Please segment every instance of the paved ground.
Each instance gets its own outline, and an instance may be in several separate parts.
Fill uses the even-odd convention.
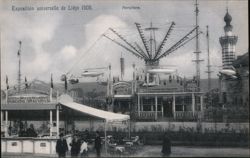
[[[185,147],[177,146],[179,147],[174,146],[176,147],[172,147],[172,153],[169,157],[249,157],[250,152],[248,148],[220,148],[216,147],[212,148],[211,147],[207,148],[203,147]],[[161,146],[145,146],[139,151],[133,155],[126,155],[122,156],[122,155],[119,157],[162,157],[161,152]],[[1,155],[1,157],[6,158],[30,158],[34,157],[36,158],[40,158],[49,157],[47,156],[43,156],[25,155],[17,156],[19,155],[15,155],[11,154],[13,155]],[[91,152],[93,153],[89,153],[89,157],[95,157],[95,153]],[[109,155],[106,156],[111,157],[117,157],[118,155],[113,156]],[[104,156],[104,153],[102,153],[102,156]],[[52,157],[56,157],[54,156],[49,156]]]

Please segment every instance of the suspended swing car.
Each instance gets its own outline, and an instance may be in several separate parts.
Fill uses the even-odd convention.
[[[238,79],[239,76],[238,76],[236,71],[231,69],[224,69],[220,71],[219,70],[220,75],[223,75],[224,76],[226,80],[229,80],[234,79],[232,80],[237,79]]]
[[[233,76],[237,74],[236,73],[234,70],[228,69],[224,69],[219,72],[219,73],[223,75],[229,76]]]
[[[145,83],[141,86],[152,87],[160,85],[155,83],[155,82],[151,82],[149,83]]]
[[[164,68],[165,69],[151,69],[146,72],[156,74],[162,73],[165,74],[171,74],[175,72],[177,70],[172,69],[168,69]]]
[[[237,79],[238,77],[234,75],[229,77],[231,77],[231,79]]]
[[[104,72],[92,71],[84,71],[81,75],[81,76],[86,77],[97,77],[104,74]]]
[[[75,78],[71,78],[73,79],[69,79],[69,81],[71,84],[75,84],[79,83],[79,79]]]

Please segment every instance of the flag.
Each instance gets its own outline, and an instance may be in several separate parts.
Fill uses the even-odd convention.
[[[25,77],[25,88],[27,89],[28,88],[28,84],[26,76]]]
[[[66,92],[68,87],[67,84],[67,77],[65,75],[65,90]]]
[[[21,51],[20,53],[21,50],[19,48],[17,55],[20,56],[20,55]],[[19,41],[19,44],[21,48],[21,43],[23,42]]]
[[[51,88],[53,88],[53,82],[52,73],[51,76]]]
[[[8,76],[6,76],[6,85],[7,91],[9,89],[8,78]]]

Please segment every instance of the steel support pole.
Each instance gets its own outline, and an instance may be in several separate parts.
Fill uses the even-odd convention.
[[[58,104],[59,98],[59,91],[57,89],[57,93],[56,100]]]
[[[6,104],[8,104],[8,88],[6,91]]]
[[[1,125],[3,125],[3,119],[4,115],[3,117],[3,111],[1,109]]]
[[[195,96],[193,92],[192,95],[192,113],[194,117],[195,111]]]
[[[149,84],[149,74],[148,72],[146,77],[147,81],[147,84]]]
[[[104,129],[105,141],[105,153],[107,158],[107,136],[106,132],[107,128],[106,125],[107,127],[107,123],[105,119]]]
[[[140,117],[140,97],[138,93],[138,114]]]
[[[50,102],[52,102],[52,94],[53,90],[54,89],[50,88]]]
[[[131,122],[132,121],[128,120],[129,126],[129,140],[131,137]]]
[[[52,135],[53,121],[52,123],[53,119],[52,121],[53,115],[52,110],[50,110],[50,138]]]
[[[200,98],[200,108],[201,110],[200,109],[201,113],[201,118],[203,118],[203,95],[201,95]]]
[[[158,99],[156,95],[155,97],[155,120],[157,120],[158,116],[157,115],[158,101]]]
[[[162,117],[163,119],[164,113],[163,104],[161,102],[161,107]]]
[[[176,103],[175,98],[175,94],[173,94],[173,100],[172,105],[172,109],[174,120],[176,116],[175,112],[176,110],[175,109]]]
[[[144,106],[143,101],[141,101],[141,108],[140,109],[142,113],[144,111],[144,107],[143,104]]]
[[[5,137],[9,136],[8,135],[8,111],[6,109],[5,114]]]
[[[59,104],[56,108],[56,117],[57,131],[57,137],[59,137]]]

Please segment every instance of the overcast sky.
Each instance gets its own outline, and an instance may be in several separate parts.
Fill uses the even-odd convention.
[[[157,27],[159,27],[159,31],[156,35],[157,42],[160,42],[169,26],[170,22],[175,21],[176,27],[171,34],[169,42],[168,41],[165,50],[172,44],[192,29],[195,23],[194,4],[193,0],[139,1],[93,1],[75,0],[69,1],[57,0],[36,0],[32,2],[29,0],[0,0],[1,11],[0,15],[1,25],[1,86],[5,86],[5,76],[8,75],[10,85],[17,84],[18,60],[17,55],[18,45],[18,41],[22,41],[22,50],[21,54],[22,62],[22,81],[26,75],[28,80],[36,78],[46,81],[50,81],[50,74],[53,73],[54,78],[54,82],[60,82],[60,76],[65,73],[69,72],[75,75],[79,75],[82,69],[91,67],[106,67],[111,62],[113,75],[117,77],[120,73],[119,59],[122,55],[125,59],[125,79],[132,79],[132,63],[135,63],[137,67],[143,67],[144,62],[102,36],[103,32],[111,36],[111,32],[106,30],[110,27],[115,29],[132,43],[140,41],[139,35],[134,24],[136,22],[141,23],[144,27],[148,27],[151,21]],[[200,12],[199,19],[200,29],[206,33],[206,25],[209,25],[210,35],[211,65],[214,72],[212,76],[215,77],[221,65],[221,47],[219,43],[219,37],[224,35],[223,28],[225,24],[223,20],[226,10],[227,2],[223,0],[199,0],[199,6]],[[228,3],[229,12],[232,17],[233,33],[238,36],[238,42],[236,46],[236,55],[241,55],[248,51],[248,0],[230,0]],[[193,52],[195,49],[195,40],[186,45],[171,54],[160,60],[160,65],[175,65],[178,71],[181,76],[192,77],[195,73],[195,66],[192,61],[195,57]],[[12,7],[38,7],[42,6],[47,7],[58,6],[59,8],[63,5],[65,6],[72,5],[76,6],[87,5],[91,5],[92,10],[74,11],[13,11]],[[201,58],[205,60],[201,65],[201,78],[206,78],[206,66],[207,48],[205,34],[200,36]],[[125,8],[132,6],[138,9],[131,9]],[[81,81],[91,81],[88,79],[81,79]]]

